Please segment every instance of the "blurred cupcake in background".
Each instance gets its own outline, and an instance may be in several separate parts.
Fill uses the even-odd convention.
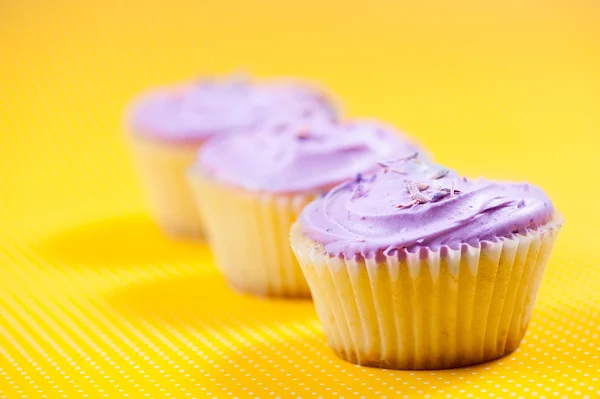
[[[276,80],[253,83],[237,77],[218,79],[204,79],[180,86],[160,88],[144,94],[134,101],[129,112],[128,119],[132,148],[137,169],[147,196],[151,213],[161,228],[169,235],[188,238],[203,238],[203,228],[184,177],[185,171],[195,159],[199,148],[211,137],[229,134],[241,134],[292,120],[306,121],[313,120],[328,122],[336,119],[336,110],[327,96],[317,89],[296,81]]]
[[[375,169],[380,159],[414,156],[420,147],[392,129],[373,122],[359,121],[342,124],[321,123],[314,121],[310,124],[291,123],[287,126],[241,135],[214,138],[205,145],[188,175],[191,187],[210,238],[210,242],[217,265],[231,286],[240,291],[261,295],[292,297],[309,297],[309,289],[289,245],[289,231],[298,214],[306,204],[338,183],[348,180],[361,180],[361,174]]]
[[[517,348],[527,328],[544,269],[563,221],[554,209],[551,201],[541,189],[525,183],[500,182],[461,179],[454,171],[413,159],[383,164],[377,174],[361,180],[340,185],[307,206],[291,230],[291,244],[307,279],[320,320],[331,347],[342,358],[361,365],[399,369],[435,369],[455,367],[488,361],[512,352]]]

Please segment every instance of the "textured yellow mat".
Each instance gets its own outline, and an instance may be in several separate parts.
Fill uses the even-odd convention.
[[[521,1],[485,2],[403,5],[385,0],[332,2],[309,1],[58,1],[1,0],[0,15],[0,398],[377,397],[600,397],[600,274],[599,147],[600,121],[600,9],[595,1],[547,1],[544,7]],[[268,301],[241,296],[229,291],[215,270],[207,247],[165,239],[148,219],[123,139],[122,110],[131,95],[153,84],[184,79],[201,73],[230,71],[242,64],[258,75],[297,74],[321,81],[341,96],[347,113],[382,117],[418,137],[440,161],[468,174],[530,181],[545,188],[568,219],[546,273],[530,329],[519,351],[498,361],[464,369],[429,372],[399,372],[356,367],[335,358],[326,345],[311,302]]]

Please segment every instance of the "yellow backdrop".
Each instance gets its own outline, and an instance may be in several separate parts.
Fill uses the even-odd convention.
[[[599,157],[600,109],[600,4],[595,0],[501,1],[479,2],[370,0],[138,1],[0,0],[0,398],[122,397],[341,396],[507,397],[600,396],[600,266]],[[430,372],[397,372],[356,367],[335,358],[326,345],[311,303],[257,300],[231,293],[215,272],[208,249],[163,238],[147,217],[122,134],[122,109],[132,95],[151,85],[182,80],[201,74],[230,72],[241,66],[257,76],[298,75],[319,81],[341,97],[347,115],[379,117],[395,124],[424,143],[439,161],[468,175],[531,181],[545,188],[567,220],[545,277],[533,321],[519,352],[495,362],[465,369]]]

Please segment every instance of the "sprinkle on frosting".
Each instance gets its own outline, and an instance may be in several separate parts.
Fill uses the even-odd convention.
[[[236,76],[226,79],[204,79],[179,87],[170,87],[158,89],[140,96],[133,104],[130,116],[130,125],[136,134],[143,134],[170,141],[193,141],[210,137],[219,134],[250,130],[269,125],[273,126],[292,120],[306,121],[315,119],[329,121],[336,119],[336,111],[331,101],[320,91],[295,81],[276,80],[252,83],[246,79]]]
[[[269,129],[241,135],[230,135],[210,140],[201,151],[198,161],[192,168],[215,180],[232,186],[254,191],[283,192],[303,192],[309,190],[319,191],[351,179],[360,186],[369,184],[371,177],[365,178],[363,174],[376,170],[378,160],[401,156],[411,157],[420,148],[392,128],[370,121],[354,121],[343,124],[313,122],[309,124],[290,124],[281,129]]]
[[[552,203],[542,190],[526,183],[498,182],[460,178],[454,171],[424,162],[418,159],[380,163],[380,170],[369,179],[364,178],[337,186],[324,196],[310,203],[301,214],[300,219],[305,235],[322,244],[327,252],[333,255],[343,254],[347,256],[372,254],[381,251],[403,248],[411,250],[424,246],[435,249],[445,246],[456,248],[462,243],[476,245],[482,241],[488,241],[537,228],[551,221],[555,212]],[[402,174],[386,172],[392,168],[402,170]]]

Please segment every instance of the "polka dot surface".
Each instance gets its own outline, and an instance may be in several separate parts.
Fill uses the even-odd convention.
[[[592,398],[600,396],[600,256],[597,251],[600,215],[596,208],[599,136],[600,76],[599,8],[583,2],[549,2],[545,10],[517,1],[503,2],[503,6],[466,2],[455,9],[384,1],[346,1],[344,5],[312,0],[300,2],[248,2],[232,0],[208,2],[124,1],[25,0],[0,3],[0,314],[0,398],[309,398],[313,397],[448,398]],[[546,270],[532,322],[519,350],[503,359],[471,367],[436,371],[394,371],[359,367],[336,358],[327,345],[311,302],[259,299],[233,293],[218,274],[206,245],[169,240],[150,221],[134,174],[122,126],[123,110],[129,98],[148,86],[190,78],[196,74],[229,72],[242,65],[260,76],[297,74],[320,81],[342,96],[346,113],[384,118],[417,136],[438,160],[470,175],[530,181],[545,188],[567,220]]]

